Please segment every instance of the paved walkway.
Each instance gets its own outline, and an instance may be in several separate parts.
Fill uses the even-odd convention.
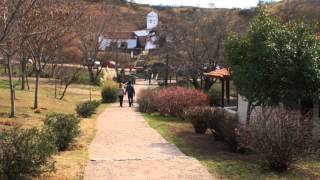
[[[205,167],[200,164],[196,159],[188,157],[181,152],[177,147],[169,143],[158,134],[155,130],[151,128],[143,118],[140,113],[136,112],[134,108],[125,107],[123,108],[118,107],[118,104],[113,104],[99,116],[97,123],[97,133],[95,138],[89,148],[89,157],[90,161],[85,171],[84,180],[177,180],[208,180],[212,179]],[[137,87],[137,89],[142,86]]]

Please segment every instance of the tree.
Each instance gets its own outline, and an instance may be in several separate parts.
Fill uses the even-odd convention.
[[[11,110],[10,117],[16,117],[15,94],[15,90],[13,85],[12,70],[11,59],[15,54],[17,50],[16,46],[16,42],[19,37],[17,25],[17,22],[22,18],[28,14],[30,10],[38,0],[10,0],[12,1],[4,0],[0,0],[0,10],[2,14],[0,16],[0,49],[2,53],[6,59],[6,63],[8,71],[9,82],[10,92],[11,106]]]
[[[215,69],[217,64],[222,64],[223,60],[221,56],[223,48],[223,41],[225,40],[228,29],[230,28],[228,24],[228,18],[232,16],[225,11],[222,16],[212,17],[201,12],[194,11],[181,13],[181,17],[176,17],[172,23],[168,24],[166,28],[161,29],[161,30],[165,29],[165,34],[169,34],[172,40],[170,49],[171,65],[187,79],[192,79],[193,85],[197,88],[201,88],[197,80],[202,77],[202,73],[205,71],[204,67],[207,67],[206,71],[210,71]],[[183,23],[179,22],[180,19],[184,19]],[[166,46],[162,46],[161,48],[166,48]]]
[[[225,45],[225,56],[233,74],[233,79],[239,93],[247,99],[249,103],[247,124],[249,122],[250,114],[252,109],[256,106],[276,106],[281,104],[288,108],[302,108],[307,104],[318,98],[320,85],[320,41],[316,34],[315,26],[295,21],[283,24],[273,17],[267,15],[265,11],[261,10],[260,14],[255,18],[251,22],[247,33],[243,38],[233,33],[229,37]]]
[[[25,16],[34,5],[37,1],[38,0],[1,0],[0,3],[0,10],[1,14],[0,23],[0,45],[5,40],[14,28],[15,25],[16,27],[16,22],[21,18]]]
[[[100,38],[107,30],[107,24],[110,23],[108,15],[106,19],[106,17],[101,17],[94,15],[89,15],[87,16],[82,18],[82,25],[79,26],[78,34],[79,33],[81,55],[83,60],[83,64],[87,67],[91,84],[92,84],[96,83],[102,71],[102,67],[96,67],[95,64],[96,61],[102,61],[99,57],[99,53],[102,50],[100,46],[101,46],[102,38]],[[110,17],[112,18],[112,14]]]
[[[28,86],[27,79],[27,65],[29,62],[30,53],[29,53],[27,44],[27,40],[33,36],[37,35],[37,33],[42,33],[40,32],[34,32],[34,27],[38,26],[37,25],[37,20],[33,18],[38,18],[35,16],[33,16],[33,13],[29,13],[24,16],[17,21],[17,33],[19,34],[17,39],[16,40],[17,48],[17,52],[20,64],[21,72],[21,90],[25,90],[26,88],[26,83]],[[29,90],[29,85],[28,88]]]
[[[47,64],[51,61],[56,58],[55,53],[59,48],[59,46],[63,46],[63,39],[71,32],[71,28],[79,19],[80,15],[76,5],[65,2],[61,0],[59,2],[55,1],[47,0],[43,0],[40,2],[38,2],[32,12],[32,16],[34,17],[35,25],[33,31],[38,33],[31,37],[27,39],[27,45],[34,62],[33,65],[34,72],[36,76],[35,85],[34,109],[37,109],[39,105],[39,96],[40,76],[44,69]],[[61,42],[58,44],[55,42]]]
[[[7,42],[4,48],[2,47],[0,48],[2,53],[3,54],[4,54],[6,61],[6,63],[8,71],[9,82],[10,96],[11,108],[10,117],[12,118],[16,116],[16,111],[15,94],[15,89],[13,84],[12,69],[12,64],[11,60],[13,56],[15,53],[15,51],[12,46],[12,42],[7,39]]]
[[[60,80],[61,84],[65,85],[64,86],[63,92],[59,98],[61,100],[63,100],[64,97],[67,91],[67,90],[71,84],[76,82],[79,78],[80,72],[82,69],[78,67],[69,67],[71,68],[65,67],[66,68],[61,67],[58,69],[57,76]]]

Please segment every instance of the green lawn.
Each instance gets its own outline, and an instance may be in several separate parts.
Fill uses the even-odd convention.
[[[254,154],[240,154],[229,152],[223,142],[218,142],[214,140],[212,136],[208,133],[205,135],[199,135],[195,134],[190,123],[177,120],[176,118],[144,114],[144,117],[152,128],[156,129],[165,139],[179,147],[181,151],[188,155],[196,158],[205,165],[213,176],[220,179],[288,179],[320,179],[320,160],[316,158],[306,158],[301,160],[295,164],[292,169],[285,173],[276,173],[262,168],[259,162],[258,157]]]

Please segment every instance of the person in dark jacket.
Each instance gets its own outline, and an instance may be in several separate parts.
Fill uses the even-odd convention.
[[[126,88],[126,92],[128,95],[129,107],[133,106],[133,98],[135,95],[135,90],[133,86],[132,87],[132,83],[133,82],[129,81],[127,86]]]

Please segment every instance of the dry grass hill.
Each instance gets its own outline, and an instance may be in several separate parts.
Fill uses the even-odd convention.
[[[288,20],[289,19],[297,19],[302,18],[306,20],[313,20],[320,21],[320,0],[285,0],[279,3],[275,3],[267,6],[268,10],[269,10],[276,15]]]
[[[212,8],[210,9],[190,7],[167,7],[143,5],[139,4],[126,3],[122,0],[78,0],[84,10],[84,16],[92,15],[98,18],[98,21],[104,22],[106,19],[108,22],[106,27],[106,31],[118,31],[123,32],[128,31],[132,31],[145,28],[146,24],[146,17],[147,13],[153,10],[159,14],[161,24],[166,24],[172,22],[173,19],[180,19],[175,22],[185,23],[189,20],[183,17],[185,16],[197,13],[204,17],[211,17],[213,18],[223,16],[228,24],[230,31],[245,32],[247,26],[250,18],[254,16],[256,12],[255,9],[244,10],[238,9],[224,9]],[[272,14],[286,20],[299,18],[303,18],[307,20],[315,20],[320,21],[320,0],[283,0],[283,1],[266,5],[267,10]],[[71,63],[77,63],[81,62],[79,54],[80,52],[77,46],[77,41],[72,42],[66,50],[66,51]]]

